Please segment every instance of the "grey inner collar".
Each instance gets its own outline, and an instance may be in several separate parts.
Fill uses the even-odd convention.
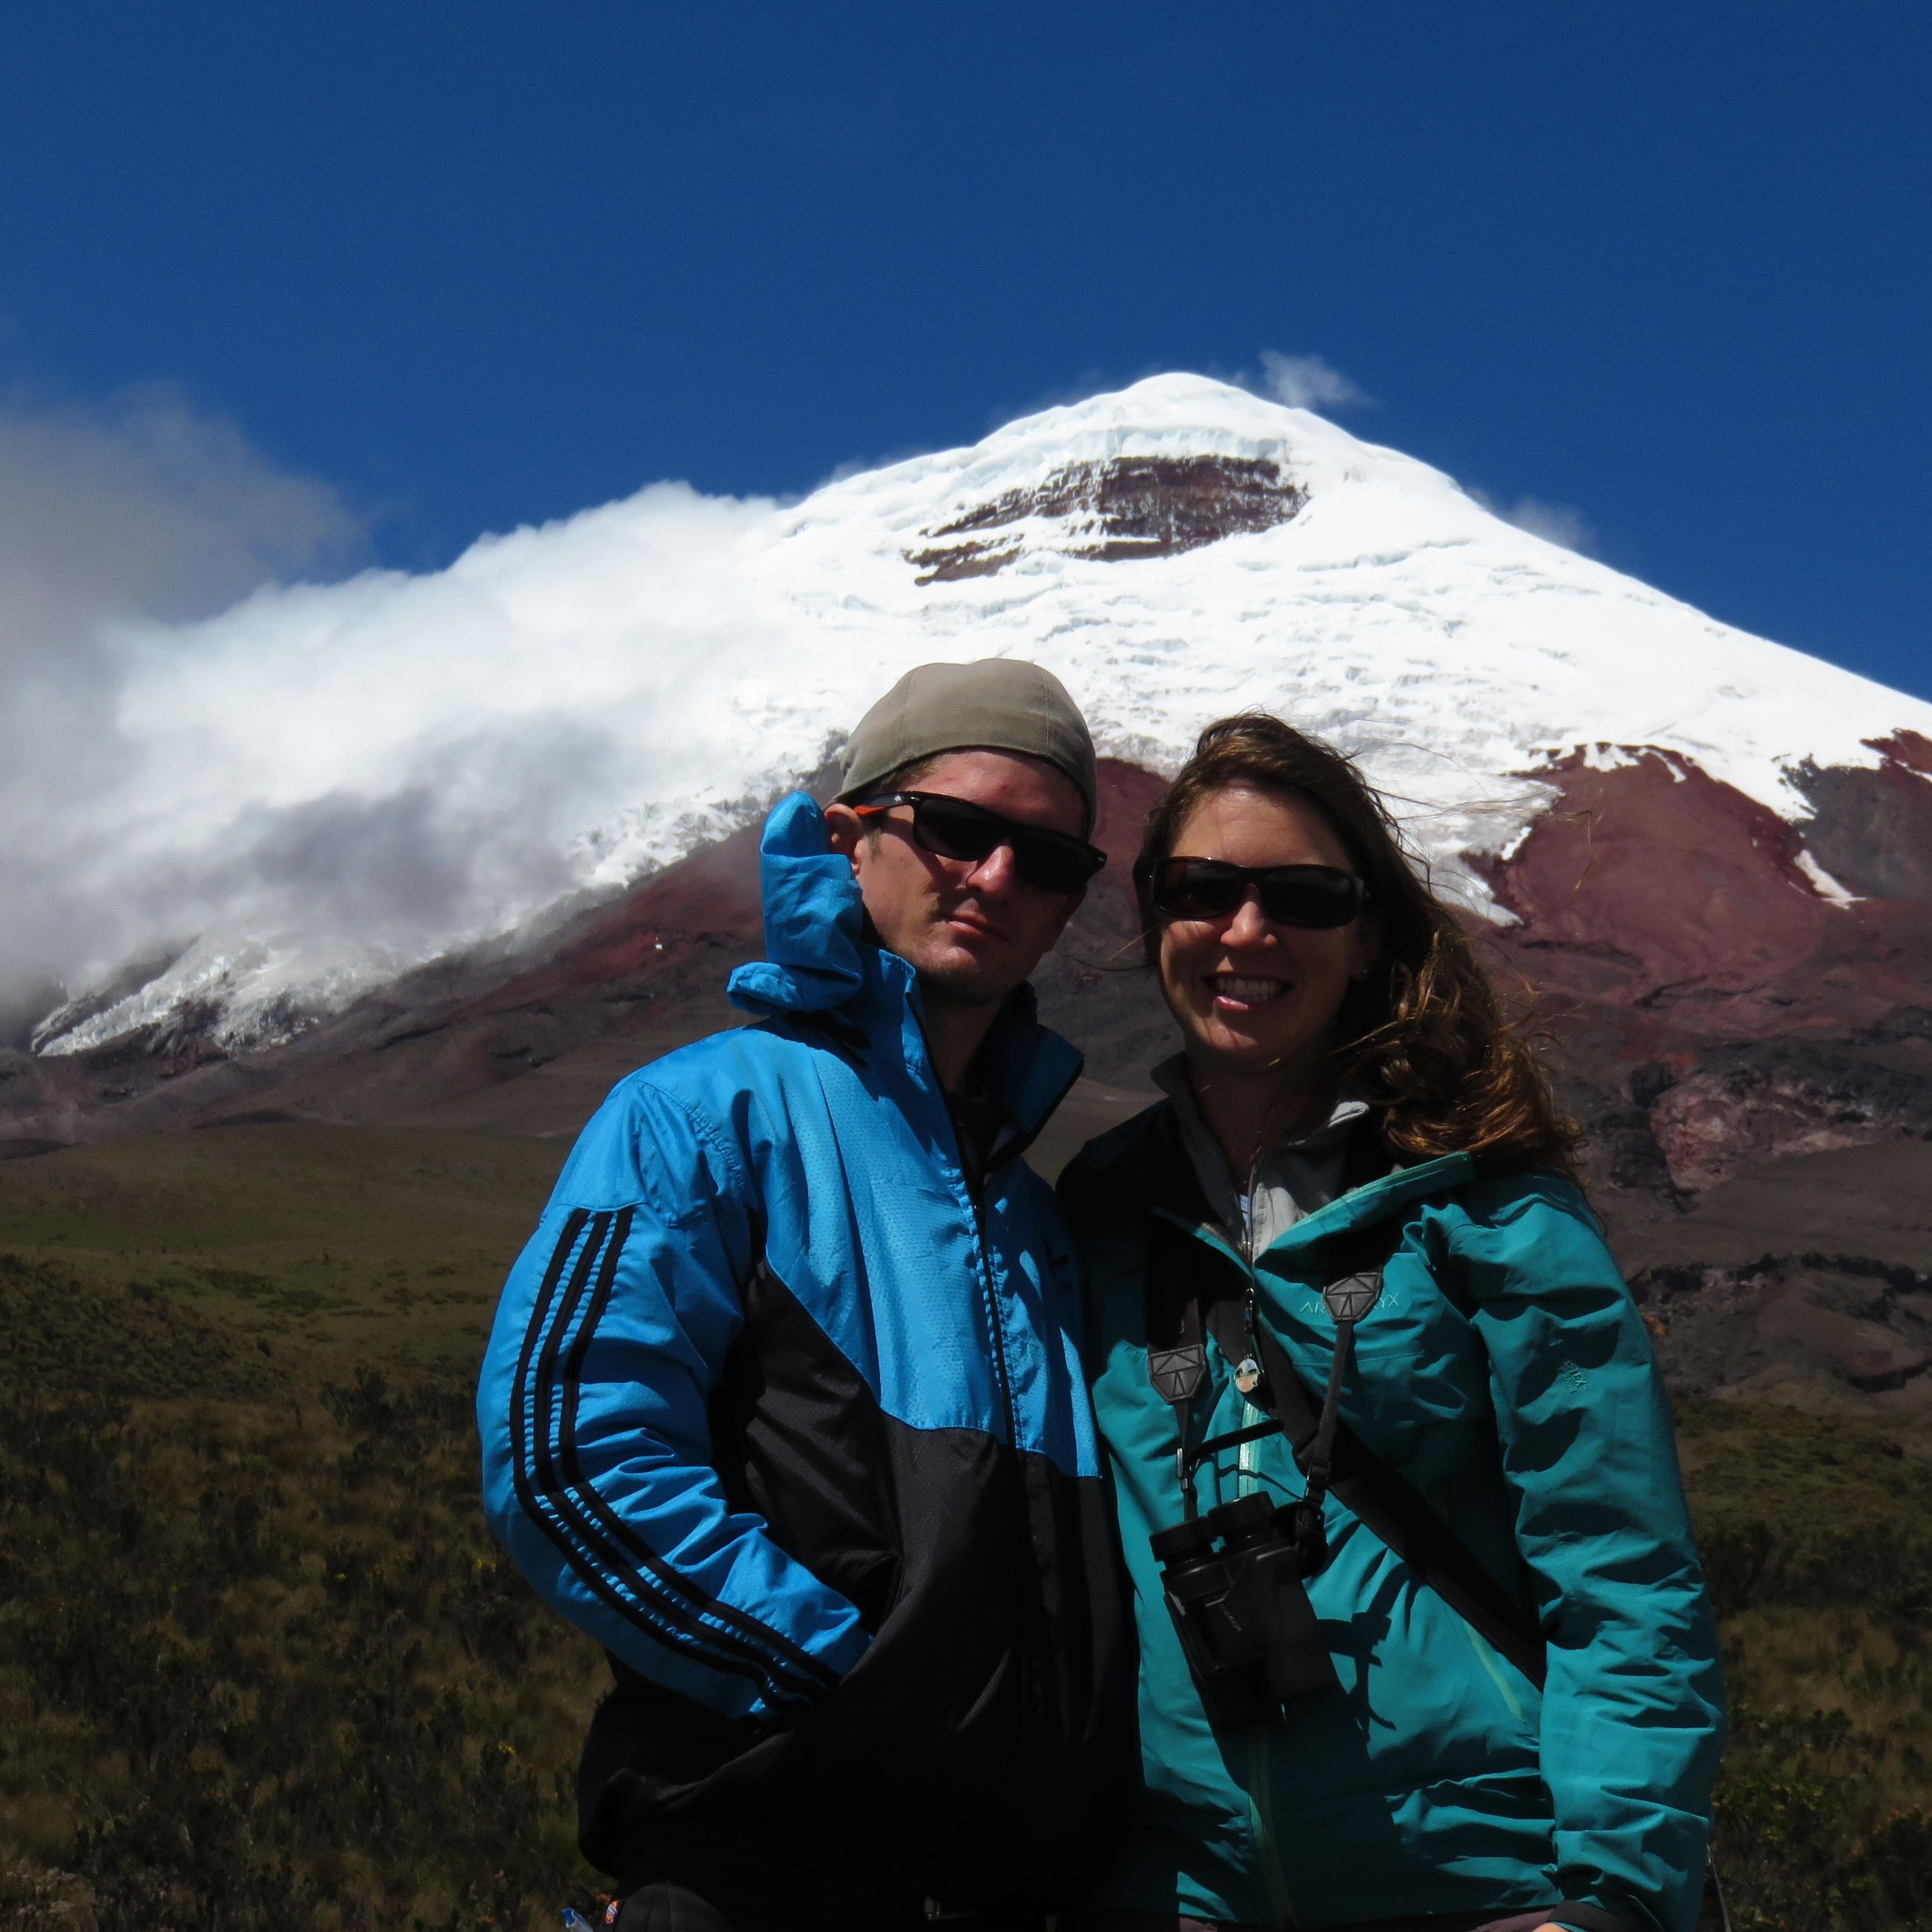
[[[1341,1099],[1325,1121],[1304,1135],[1269,1146],[1256,1162],[1251,1186],[1244,1190],[1238,1184],[1196,1102],[1184,1054],[1177,1054],[1154,1068],[1151,1078],[1174,1105],[1181,1137],[1204,1195],[1222,1230],[1250,1256],[1262,1251],[1296,1222],[1328,1204],[1340,1192],[1347,1141],[1352,1124],[1370,1111],[1366,1102],[1357,1099]]]

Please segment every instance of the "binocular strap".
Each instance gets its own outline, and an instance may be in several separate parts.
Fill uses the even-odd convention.
[[[1197,1514],[1194,1474],[1202,1461],[1216,1452],[1280,1432],[1308,1480],[1307,1502],[1316,1509],[1331,1492],[1358,1520],[1540,1689],[1546,1676],[1544,1638],[1536,1622],[1488,1572],[1413,1486],[1357,1436],[1339,1414],[1357,1319],[1374,1306],[1383,1265],[1401,1235],[1398,1220],[1354,1231],[1324,1245],[1337,1339],[1327,1386],[1319,1406],[1266,1322],[1246,1322],[1246,1284],[1208,1241],[1164,1213],[1149,1217],[1147,1285],[1150,1370],[1160,1393],[1173,1407],[1180,1434],[1177,1462],[1187,1517]],[[1256,1351],[1263,1377],[1247,1397],[1270,1420],[1190,1444],[1192,1400],[1208,1380],[1204,1328],[1232,1368]]]
[[[1284,1435],[1308,1480],[1310,1493],[1331,1491],[1367,1528],[1540,1689],[1546,1674],[1544,1638],[1539,1627],[1470,1552],[1419,1492],[1359,1438],[1339,1416],[1339,1397],[1352,1351],[1354,1323],[1340,1323],[1330,1384],[1320,1412],[1280,1342],[1264,1322],[1254,1330],[1266,1378],[1252,1396]],[[1210,1318],[1227,1314],[1244,1345],[1240,1308],[1223,1304],[1210,1312]],[[1214,1328],[1217,1344],[1224,1346],[1219,1321]]]

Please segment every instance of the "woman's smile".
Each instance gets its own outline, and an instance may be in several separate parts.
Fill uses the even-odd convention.
[[[1190,1060],[1201,1078],[1260,1078],[1274,1085],[1312,1078],[1332,1046],[1334,1024],[1353,977],[1373,958],[1378,934],[1373,915],[1359,915],[1345,926],[1316,928],[1269,920],[1252,889],[1231,910],[1215,917],[1168,917],[1161,928],[1160,962],[1163,992],[1183,1033]],[[1234,785],[1203,798],[1178,831],[1175,855],[1218,860],[1244,867],[1312,866],[1354,870],[1352,855],[1318,808],[1294,796]]]
[[[1271,1002],[1288,990],[1288,982],[1277,977],[1240,974],[1232,972],[1219,972],[1208,976],[1216,1006],[1228,1011],[1244,1012]]]

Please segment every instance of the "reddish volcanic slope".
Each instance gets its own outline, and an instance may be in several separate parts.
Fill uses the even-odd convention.
[[[1888,741],[1876,768],[1807,774],[1814,818],[1796,829],[1678,757],[1642,746],[1533,773],[1557,795],[1513,854],[1486,868],[1489,885],[1515,923],[1471,922],[1492,966],[1546,1035],[1564,1100],[1589,1126],[1592,1196],[1618,1236],[1659,1327],[1666,1367],[1680,1386],[1852,1390],[1858,1401],[1932,1410],[1932,744]],[[569,1136],[630,1068],[738,1018],[722,997],[730,967],[760,952],[756,831],[744,830],[518,949],[426,969],[280,1048],[225,1059],[176,1032],[52,1060],[0,1053],[0,1147],[16,1155],[124,1132],[292,1118]],[[1171,1027],[1142,968],[1128,866],[1162,781],[1134,766],[1104,760],[1099,841],[1112,856],[1058,951],[1036,976],[1044,1015],[1087,1052],[1090,1077],[1036,1153],[1046,1167],[1148,1097],[1147,1069],[1173,1046]]]
[[[1494,956],[1533,992],[1537,1008],[1564,1042],[1572,1076],[1598,1090],[1586,1116],[1637,1109],[1672,1186],[1688,1193],[1773,1156],[1932,1131],[1932,881],[1907,869],[1932,851],[1932,782],[1895,753],[1876,769],[1814,775],[1816,818],[1800,831],[1677,758],[1644,750],[1606,771],[1571,761],[1549,776],[1562,794],[1507,864],[1490,868],[1492,890],[1520,923],[1485,936]],[[1828,898],[1799,862],[1807,857],[1847,892]],[[1858,836],[1876,821],[1887,828],[1883,846]],[[1833,873],[1819,852],[1839,858],[1844,872]]]
[[[1912,1091],[1932,1005],[1932,744],[1911,738],[1888,743],[1877,768],[1810,773],[1816,818],[1800,831],[1678,756],[1640,747],[1534,773],[1558,795],[1509,859],[1487,866],[1487,883],[1516,924],[1474,927],[1496,970],[1558,1036],[1584,1112],[1604,1121],[1639,1106],[1676,1190],[1696,1189],[1768,1153],[1932,1130],[1932,1097]],[[668,869],[622,900],[592,910],[519,951],[428,968],[285,1046],[224,1061],[179,1040],[130,1040],[92,1053],[50,1060],[0,1055],[0,1103],[14,1144],[57,1142],[273,1108],[345,1120],[426,1118],[602,1044],[598,1072],[733,1020],[720,991],[729,966],[760,951],[756,830],[746,830]],[[1147,1066],[1169,1046],[1166,1022],[1139,970],[1128,865],[1161,781],[1130,764],[1104,760],[1099,840],[1113,859],[1039,983],[1048,1013],[1086,1048],[1093,1074],[1117,1089],[1144,1089]],[[519,1106],[506,1090],[493,1113],[512,1126]]]
[[[1932,1001],[1932,871],[1916,896],[1834,902],[1799,865],[1800,856],[1835,844],[1838,812],[1882,803],[1904,826],[1910,849],[1932,854],[1932,784],[1890,760],[1876,771],[1833,774],[1857,790],[1802,832],[1750,800],[1671,754],[1645,749],[1613,770],[1592,770],[1574,758],[1549,773],[1562,795],[1507,863],[1490,868],[1497,899],[1520,920],[1498,943],[1545,998],[1578,1000],[1629,1010],[1629,1051],[1639,1054],[1678,1038],[1754,1038],[1807,1026],[1868,1022],[1896,1004]],[[1821,868],[1853,893],[1859,886]]]

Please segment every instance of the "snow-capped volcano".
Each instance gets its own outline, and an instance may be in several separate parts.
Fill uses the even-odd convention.
[[[1737,629],[1493,516],[1438,471],[1300,411],[1197,376],[1169,375],[1011,423],[975,445],[835,480],[796,503],[708,499],[671,484],[557,524],[480,542],[446,572],[266,592],[206,625],[122,639],[126,776],[101,808],[119,814],[125,837],[62,881],[65,892],[127,892],[152,928],[120,935],[129,953],[166,931],[202,934],[168,969],[121,999],[72,1004],[41,1024],[35,1050],[62,1055],[187,1022],[226,1051],[272,1043],[425,961],[514,934],[587,890],[620,890],[746,822],[776,794],[817,770],[872,699],[914,663],[1010,654],[1050,667],[1084,706],[1103,754],[1156,771],[1172,769],[1208,719],[1247,706],[1270,708],[1352,752],[1402,806],[1418,846],[1497,919],[1513,916],[1494,880],[1554,797],[1558,772],[1625,767],[1654,752],[1798,826],[1815,810],[1817,772],[1876,770],[1893,746],[1932,741],[1932,706]],[[1858,892],[1792,842],[1802,886],[1832,904]]]

